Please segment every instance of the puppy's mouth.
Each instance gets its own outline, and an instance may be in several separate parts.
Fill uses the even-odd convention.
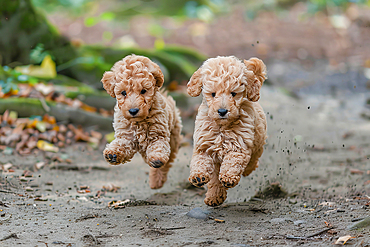
[[[142,116],[126,116],[127,119],[134,122],[140,121],[146,118]]]
[[[229,116],[228,115],[222,116],[216,115],[218,116],[215,116],[213,117],[214,121],[220,122],[224,122],[229,120]]]
[[[227,122],[229,121],[228,117],[218,117],[216,120],[216,122],[222,123]]]
[[[217,114],[218,115],[214,115],[213,119],[215,120],[213,121],[220,123],[218,124],[223,124],[230,123],[236,120],[237,119],[239,118],[233,114],[226,114],[225,116],[221,116]]]

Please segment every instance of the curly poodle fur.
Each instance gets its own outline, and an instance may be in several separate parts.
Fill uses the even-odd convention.
[[[266,77],[266,68],[263,62],[257,58],[241,61],[234,56],[220,57],[208,59],[193,75],[188,83],[187,93],[194,97],[203,92],[203,101],[199,108],[195,124],[193,157],[191,161],[189,181],[194,185],[199,187],[207,184],[208,189],[204,202],[210,206],[216,206],[222,204],[227,196],[227,189],[234,187],[239,183],[241,175],[247,176],[258,167],[258,160],[262,154],[266,138],[266,118],[262,108],[258,102],[260,95],[260,89]]]
[[[181,120],[179,112],[172,97],[160,92],[160,89],[164,82],[164,78],[159,66],[146,57],[134,55],[130,55],[115,63],[111,70],[104,73],[102,80],[104,89],[113,97],[117,100],[114,110],[114,120],[113,125],[115,132],[115,140],[108,144],[103,153],[106,160],[113,165],[129,162],[133,157],[136,152],[140,153],[144,160],[150,167],[149,180],[149,184],[152,189],[156,189],[161,188],[167,179],[167,174],[171,165],[175,158],[179,148],[181,140]]]

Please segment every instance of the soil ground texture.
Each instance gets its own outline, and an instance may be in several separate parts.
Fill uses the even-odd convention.
[[[370,227],[365,225],[357,230],[349,230],[350,226],[369,216],[370,188],[370,126],[368,120],[360,115],[366,115],[366,100],[370,94],[358,85],[358,90],[338,89],[335,96],[319,95],[316,88],[324,88],[316,84],[292,95],[277,87],[263,86],[260,102],[264,109],[268,120],[268,141],[258,169],[249,176],[242,179],[238,186],[228,190],[228,200],[219,207],[211,208],[203,203],[205,189],[192,187],[187,181],[192,150],[191,138],[187,137],[169,174],[169,178],[164,187],[158,190],[151,190],[147,182],[149,169],[138,155],[126,165],[112,166],[105,162],[102,155],[103,145],[96,151],[83,143],[67,148],[59,154],[70,158],[72,163],[48,163],[38,171],[33,165],[55,154],[41,152],[37,155],[24,156],[0,154],[1,163],[11,162],[16,170],[11,173],[1,172],[0,210],[0,244],[5,246],[199,246],[331,246],[339,237],[348,235],[355,237],[346,243],[358,246],[370,246]],[[254,198],[255,194],[271,185],[279,184],[287,194],[282,198]],[[191,119],[184,119],[184,133],[191,133],[195,122]],[[130,202],[119,208],[109,207],[109,203],[126,200]],[[121,187],[114,192],[103,192],[103,187],[110,184]],[[202,99],[189,97],[189,104],[196,105]],[[27,176],[22,176],[26,170],[33,171]],[[189,216],[189,211],[197,213],[194,218]]]

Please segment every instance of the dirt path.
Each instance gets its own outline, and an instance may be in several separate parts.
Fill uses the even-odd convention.
[[[287,95],[277,88],[264,86],[261,101],[268,118],[268,143],[262,158],[260,167],[247,178],[243,178],[238,186],[229,190],[227,202],[217,208],[206,207],[203,202],[205,190],[192,187],[187,183],[191,153],[191,144],[183,147],[176,162],[170,172],[168,181],[162,189],[154,191],[149,189],[147,182],[149,169],[138,156],[130,164],[112,167],[104,162],[100,150],[91,150],[83,144],[66,150],[64,154],[73,160],[72,164],[45,165],[42,169],[30,173],[30,177],[22,176],[25,170],[32,170],[35,163],[44,160],[44,155],[25,157],[0,154],[1,163],[11,162],[15,168],[15,173],[1,173],[0,230],[0,245],[9,246],[153,246],[263,246],[330,246],[341,236],[349,235],[356,237],[348,242],[360,246],[370,246],[369,226],[354,231],[347,228],[357,221],[369,216],[370,174],[370,123],[360,116],[369,93],[361,92],[344,92],[335,98],[306,92],[300,100]],[[266,185],[278,182],[289,196],[281,199],[251,199],[259,190],[263,190]],[[108,207],[109,202],[130,199],[125,207],[114,209]],[[110,184],[121,187],[115,192],[102,192],[102,188]],[[194,122],[185,121],[186,129],[191,130]],[[190,210],[197,218],[189,217]],[[146,205],[149,201],[158,205]]]

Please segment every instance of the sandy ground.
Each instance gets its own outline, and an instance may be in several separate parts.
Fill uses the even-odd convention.
[[[182,147],[175,163],[169,174],[169,180],[161,190],[150,190],[147,182],[149,169],[138,155],[128,164],[113,167],[103,161],[102,148],[94,151],[85,145],[77,145],[64,151],[62,155],[73,160],[72,164],[58,163],[48,164],[36,172],[33,165],[54,154],[42,154],[26,157],[0,154],[1,163],[11,162],[17,168],[11,173],[1,173],[0,230],[0,246],[7,246],[296,246],[332,246],[339,237],[348,235],[355,237],[346,243],[356,246],[370,246],[370,227],[349,230],[349,226],[369,216],[370,174],[370,122],[359,115],[366,110],[365,103],[369,93],[360,87],[356,90],[338,90],[335,96],[319,94],[321,86],[315,85],[295,93],[298,97],[289,96],[284,90],[269,86],[263,86],[261,102],[268,119],[268,141],[259,168],[248,177],[242,179],[238,186],[228,191],[228,199],[222,206],[215,208],[207,207],[203,202],[205,189],[194,188],[187,182],[191,152],[191,143]],[[278,199],[253,199],[254,195],[270,184],[278,182],[287,193],[286,197]],[[130,199],[130,203],[119,209],[108,208],[109,202]],[[96,196],[108,183],[121,187],[115,192],[108,192]],[[194,122],[187,119],[184,123],[186,131],[192,131]],[[89,186],[88,193],[77,193],[81,186]],[[21,176],[25,170],[35,171],[28,177]],[[192,98],[192,104],[199,102],[200,98]],[[188,216],[190,211],[195,214],[195,218]]]

